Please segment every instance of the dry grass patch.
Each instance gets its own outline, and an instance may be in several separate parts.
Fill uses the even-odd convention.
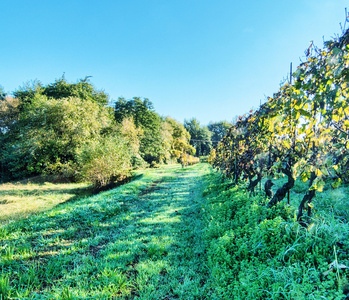
[[[59,204],[76,199],[80,197],[90,195],[91,191],[89,184],[85,183],[67,183],[55,184],[46,182],[39,184],[18,182],[20,183],[8,183],[0,185],[0,224],[3,224],[13,220],[24,218],[30,215],[50,209]]]

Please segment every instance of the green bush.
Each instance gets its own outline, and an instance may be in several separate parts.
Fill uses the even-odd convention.
[[[132,169],[132,164],[131,160],[132,156],[128,145],[122,137],[113,136],[109,136],[92,141],[82,146],[79,150],[77,155],[80,168],[81,175],[83,179],[90,181],[97,187],[101,187],[115,181],[120,181],[131,175],[130,174],[130,170]]]
[[[153,168],[160,168],[160,166],[156,161],[152,161],[150,164],[150,167]]]

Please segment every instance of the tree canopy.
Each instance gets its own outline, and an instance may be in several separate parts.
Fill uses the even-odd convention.
[[[210,122],[208,126],[207,126],[212,135],[211,139],[213,143],[216,143],[223,139],[223,138],[227,133],[229,128],[231,128],[233,124],[226,121],[221,121],[219,122]]]
[[[96,90],[87,77],[75,83],[69,83],[63,76],[51,84],[44,85],[38,81],[31,82],[13,92],[14,97],[7,96],[1,87],[0,92],[0,140],[1,180],[17,179],[44,174],[58,176],[67,180],[78,180],[83,179],[91,181],[97,186],[105,185],[110,181],[121,180],[127,176],[132,168],[141,167],[151,164],[179,162],[184,153],[188,155],[195,153],[195,149],[189,144],[190,136],[184,125],[169,117],[161,117],[154,109],[152,102],[146,98],[133,97],[130,101],[120,97],[116,102],[114,109],[108,106],[109,98],[105,92]]]
[[[192,119],[184,121],[184,126],[189,133],[191,137],[190,144],[195,148],[196,156],[208,155],[212,149],[212,143],[211,138],[212,134],[208,128],[207,126],[201,126],[199,121],[195,118],[192,118]]]

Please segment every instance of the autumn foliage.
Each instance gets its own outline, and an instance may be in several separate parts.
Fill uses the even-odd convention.
[[[271,195],[268,206],[272,207],[286,197],[298,178],[309,184],[309,188],[299,206],[297,219],[305,226],[311,214],[311,203],[316,191],[321,192],[328,181],[333,187],[349,180],[349,145],[348,141],[349,133],[349,104],[348,100],[349,86],[349,30],[339,39],[325,43],[325,47],[322,51],[313,46],[308,51],[307,61],[301,64],[293,74],[294,83],[287,82],[257,110],[239,117],[228,133],[212,152],[209,159],[212,165],[236,181],[247,180],[249,189],[252,193],[255,187],[263,178],[273,184],[272,179],[282,175],[287,178],[287,182],[277,188],[275,194]],[[303,216],[307,209],[307,217]]]

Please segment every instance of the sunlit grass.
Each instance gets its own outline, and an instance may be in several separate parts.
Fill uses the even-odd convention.
[[[336,254],[340,264],[349,265],[347,255],[349,228],[347,224],[348,207],[346,203],[347,187],[334,190],[328,188],[314,199],[314,225],[310,228],[302,228],[294,219],[294,212],[307,187],[300,181],[291,194],[291,206],[282,203],[272,210],[266,207],[266,200],[259,190],[254,197],[241,186],[235,187],[224,181],[205,164],[184,168],[176,164],[160,168],[138,171],[133,181],[117,188],[89,197],[68,192],[70,197],[46,210],[0,225],[0,293],[11,299],[241,299],[316,299],[320,296],[330,299],[340,299],[346,283],[348,270],[340,270],[340,279],[333,271],[327,276],[322,275],[334,258],[333,247],[338,245]],[[64,191],[79,190],[68,185],[64,188],[48,184],[41,184],[32,189],[28,186],[24,188],[26,195],[54,192],[64,196]],[[20,188],[12,194],[20,193]]]
[[[0,184],[0,224],[2,223],[20,219],[36,213],[51,209],[57,205],[84,195],[91,194],[91,190],[88,189],[89,185],[85,183],[53,184],[54,183],[45,182],[41,184],[18,182],[20,183],[12,183]]]
[[[206,294],[206,279],[204,252],[205,246],[202,239],[203,224],[200,220],[200,204],[204,175],[211,171],[206,164],[183,169],[178,164],[157,169],[139,172],[135,180],[118,188],[90,197],[83,198],[57,205],[41,213],[0,226],[0,269],[5,292],[11,297],[23,299],[119,299],[203,299]],[[32,189],[39,193],[50,189],[44,185]]]

